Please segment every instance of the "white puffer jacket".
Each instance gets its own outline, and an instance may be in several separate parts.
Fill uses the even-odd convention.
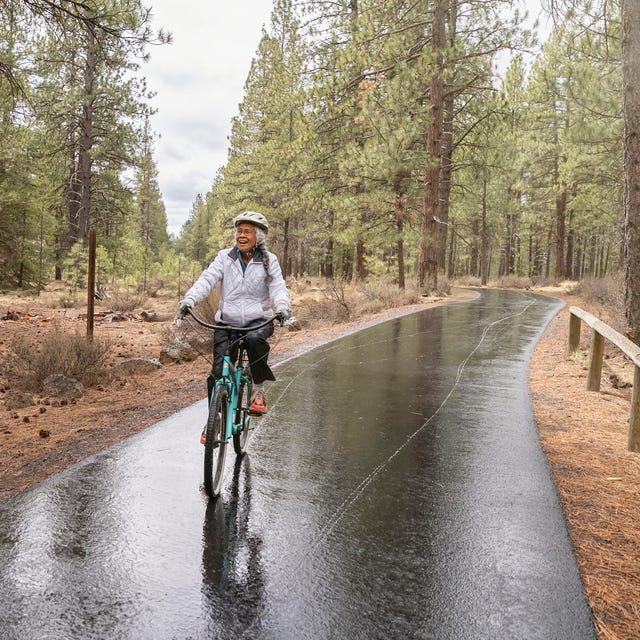
[[[221,283],[220,305],[215,317],[216,321],[235,326],[245,326],[255,320],[267,319],[273,315],[272,307],[277,311],[291,308],[290,296],[276,255],[268,251],[270,282],[266,282],[267,273],[263,263],[263,252],[259,247],[244,271],[241,263],[242,259],[237,247],[219,251],[214,260],[187,292],[183,298],[193,306],[207,297],[216,286]]]

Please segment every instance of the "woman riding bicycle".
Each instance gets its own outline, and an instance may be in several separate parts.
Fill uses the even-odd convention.
[[[183,317],[199,302],[206,298],[217,285],[221,285],[219,306],[215,318],[217,323],[233,326],[248,327],[262,323],[272,315],[272,306],[283,321],[291,317],[291,299],[276,255],[266,250],[265,244],[269,226],[266,217],[259,212],[247,211],[234,218],[236,244],[233,248],[221,250],[188,291],[179,305],[179,311]],[[251,414],[261,415],[267,412],[264,380],[276,380],[267,360],[270,348],[267,339],[274,331],[273,322],[264,327],[247,333],[245,343],[253,380],[253,389],[251,401]],[[217,378],[221,377],[223,358],[233,337],[227,331],[217,329],[214,333],[213,368],[207,379],[209,401]]]

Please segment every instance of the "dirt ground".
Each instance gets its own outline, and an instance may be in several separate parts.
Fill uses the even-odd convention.
[[[640,546],[638,507],[640,503],[640,455],[626,451],[633,369],[629,362],[608,347],[600,393],[586,392],[586,368],[590,333],[583,327],[580,353],[570,356],[567,351],[570,304],[582,307],[606,321],[606,313],[560,291],[545,292],[563,298],[568,304],[549,325],[532,358],[530,381],[538,430],[565,512],[585,590],[594,613],[600,640],[640,639]],[[203,397],[209,363],[203,356],[185,364],[168,364],[153,373],[120,378],[108,384],[86,389],[83,398],[64,403],[35,395],[35,405],[22,409],[5,409],[3,400],[16,382],[12,377],[15,364],[10,346],[17,337],[39,339],[55,326],[84,333],[87,324],[78,310],[53,308],[46,297],[29,298],[0,295],[0,319],[16,312],[18,318],[0,320],[0,501],[6,500],[76,462],[135,433]],[[131,313],[122,321],[96,320],[95,335],[109,338],[111,366],[135,357],[158,358],[170,322],[144,322],[139,314]],[[309,323],[297,332],[278,330],[272,339],[272,363],[365,326],[421,308],[447,302],[433,299],[423,304],[370,315],[348,324]],[[159,313],[173,314],[175,301],[150,301],[148,307]],[[109,311],[108,306],[96,306],[97,313]],[[457,290],[456,298],[469,294]]]

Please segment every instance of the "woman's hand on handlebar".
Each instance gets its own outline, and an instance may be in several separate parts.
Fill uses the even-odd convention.
[[[178,308],[181,318],[185,318],[189,314],[191,313],[193,305],[189,300],[183,300],[178,304]]]
[[[276,311],[275,318],[279,321],[280,326],[284,326],[285,322],[291,317],[291,310],[285,307],[281,307]]]

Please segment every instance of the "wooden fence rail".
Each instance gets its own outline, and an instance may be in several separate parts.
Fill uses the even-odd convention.
[[[592,330],[592,335],[587,390],[592,391],[599,391],[602,371],[605,338],[611,342],[629,358],[634,363],[634,373],[631,404],[631,410],[628,440],[628,450],[640,453],[640,347],[591,314],[577,307],[570,307],[569,346],[570,353],[578,350],[580,342],[581,322],[585,322]]]

